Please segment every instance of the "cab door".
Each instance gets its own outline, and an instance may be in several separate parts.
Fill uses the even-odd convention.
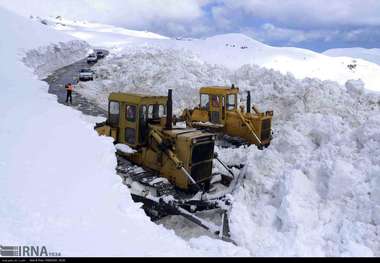
[[[223,96],[215,95],[210,95],[210,122],[212,123],[219,124],[223,123],[222,120],[223,112],[222,108],[223,102]]]
[[[121,128],[123,136],[123,141],[130,146],[135,146],[139,143],[137,142],[138,136],[138,129],[137,125],[138,121],[138,109],[137,105],[126,103],[124,108],[123,121],[120,123],[122,124],[120,128]]]
[[[139,112],[139,118],[138,116],[139,122],[139,144],[144,145],[147,143],[148,133],[149,132],[148,127],[148,117],[147,106],[145,105],[140,105]]]
[[[120,123],[120,117],[121,107],[121,103],[117,101],[110,101],[108,107],[109,107],[108,110],[109,115],[108,116],[108,120],[110,128],[109,134],[108,135],[112,137],[118,142],[122,141],[122,138],[118,137],[120,136],[120,127],[119,129]]]

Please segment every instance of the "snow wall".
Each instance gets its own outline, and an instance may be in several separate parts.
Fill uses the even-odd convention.
[[[273,129],[274,138],[270,147],[261,152],[254,146],[236,149],[218,149],[221,158],[231,164],[247,163],[248,173],[244,183],[234,196],[235,200],[232,212],[232,235],[239,245],[248,248],[253,256],[379,256],[380,245],[380,93],[366,91],[361,80],[350,80],[343,87],[335,82],[308,78],[303,80],[298,80],[290,74],[285,75],[253,65],[245,65],[236,70],[230,70],[223,66],[208,64],[189,52],[167,49],[136,47],[107,58],[94,68],[99,76],[98,80],[84,84],[80,92],[106,107],[108,93],[114,91],[135,91],[165,95],[169,88],[173,89],[174,110],[178,115],[185,106],[195,106],[198,102],[198,88],[202,86],[236,84],[241,90],[242,98],[246,95],[245,91],[251,90],[252,102],[262,110],[274,109]],[[179,231],[188,231],[184,227]]]

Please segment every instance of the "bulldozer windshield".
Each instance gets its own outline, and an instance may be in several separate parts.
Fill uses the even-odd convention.
[[[148,105],[140,105],[139,110],[139,143],[144,145],[147,141],[148,131],[148,124],[151,123],[155,123],[165,116],[166,112],[166,108],[165,105],[159,104],[152,104]]]

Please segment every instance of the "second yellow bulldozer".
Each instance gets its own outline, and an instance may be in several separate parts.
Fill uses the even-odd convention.
[[[251,97],[248,91],[246,111],[244,111],[244,106],[238,107],[238,99],[239,89],[233,85],[230,87],[220,87],[216,86],[208,87],[202,87],[200,90],[200,101],[199,106],[193,109],[185,109],[180,117],[174,119],[177,121],[185,121],[187,126],[215,132],[235,138],[239,138],[250,144],[256,144],[260,150],[269,146],[272,138],[272,123],[273,111],[260,112],[255,105],[251,105]]]

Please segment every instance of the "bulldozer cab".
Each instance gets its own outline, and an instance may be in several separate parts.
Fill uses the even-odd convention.
[[[106,122],[97,124],[96,129],[100,135],[112,136],[117,144],[125,144],[136,150],[134,153],[119,153],[134,163],[157,172],[178,188],[190,191],[194,190],[193,186],[199,184],[204,184],[206,188],[212,176],[212,170],[214,154],[214,144],[215,138],[213,134],[204,132],[191,128],[173,128],[172,124],[173,120],[172,115],[172,91],[169,90],[168,96],[156,96],[128,93],[111,93],[109,97],[108,113],[109,115]]]
[[[147,143],[148,127],[149,124],[159,124],[162,118],[166,116],[166,112],[167,96],[152,96],[140,94],[122,93],[111,93],[109,97],[108,113],[109,113],[108,119],[111,130],[111,136],[119,143],[123,143],[133,147],[143,146]]]
[[[224,124],[226,119],[226,115],[228,111],[233,111],[237,109],[237,94],[239,93],[239,89],[234,87],[230,88],[226,87],[204,87],[200,89],[200,109],[207,112],[208,116],[208,120],[212,123],[219,124]]]
[[[200,88],[200,101],[199,106],[193,109],[185,109],[178,120],[185,121],[187,126],[214,132],[229,136],[240,140],[241,139],[246,141],[250,144],[254,144],[261,148],[269,146],[272,136],[272,123],[273,111],[261,112],[255,105],[251,105],[250,91],[247,91],[246,111],[244,111],[244,105],[238,106],[238,99],[239,89],[233,85],[230,87],[222,87],[218,86],[204,87]]]

